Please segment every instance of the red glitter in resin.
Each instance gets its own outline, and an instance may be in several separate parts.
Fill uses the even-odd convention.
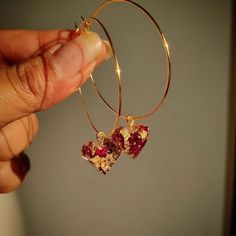
[[[82,147],[82,158],[87,161],[91,164],[99,171],[103,174],[107,174],[119,157],[121,152],[117,145],[112,139],[110,136],[109,138],[105,138],[103,142],[101,142],[97,140],[93,142],[90,142],[86,144]]]
[[[148,126],[140,125],[139,126],[139,130],[143,130],[148,132],[149,131],[149,127]]]
[[[140,153],[145,145],[146,144],[149,133],[149,127],[147,126],[142,125],[138,124],[134,124],[132,127],[128,127],[120,129],[120,134],[123,134],[124,140],[124,147],[123,149],[126,154],[131,155],[134,160]]]
[[[134,144],[130,147],[130,151],[129,151],[132,156],[133,154],[133,158],[136,158],[140,153],[145,145],[147,141],[146,139],[144,142],[140,139],[137,140],[137,141],[133,143]]]
[[[117,144],[121,151],[122,150],[124,149],[124,138],[122,134],[120,132],[122,128],[121,127],[117,129],[116,129],[112,136],[112,140]]]
[[[101,149],[97,149],[95,152],[95,155],[98,155],[100,157],[106,157],[108,153],[109,149],[109,147],[105,147]]]
[[[91,150],[92,146],[91,148],[92,144],[92,142],[88,142],[90,143],[83,145],[82,150],[82,155],[88,157],[92,158],[93,157],[92,152],[92,148]]]

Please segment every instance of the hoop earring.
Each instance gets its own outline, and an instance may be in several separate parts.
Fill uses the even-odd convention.
[[[149,127],[135,122],[137,121],[145,119],[149,117],[158,111],[159,111],[164,101],[167,96],[169,90],[171,79],[171,63],[169,47],[165,37],[159,25],[152,15],[144,8],[140,5],[132,1],[128,0],[108,0],[99,6],[94,12],[91,19],[87,24],[87,27],[90,28],[93,22],[93,17],[97,17],[98,13],[107,6],[112,3],[128,3],[135,6],[147,16],[151,21],[154,25],[159,34],[161,39],[162,45],[165,51],[166,60],[167,64],[167,76],[166,83],[164,91],[160,100],[155,107],[155,108],[148,113],[140,116],[135,116],[128,114],[129,115],[120,114],[120,117],[127,121],[127,127],[121,127],[117,128],[113,135],[113,139],[124,152],[129,155],[134,159],[139,155],[146,143],[149,135]],[[102,100],[110,109],[112,111],[117,114],[117,110],[112,107],[106,100],[102,95],[97,87],[92,75],[90,77],[94,88],[98,95]]]
[[[117,97],[118,95],[118,106],[117,111],[115,114],[116,116],[113,129],[109,135],[106,135],[105,133],[98,130],[92,120],[88,111],[85,101],[83,97],[82,90],[80,87],[79,91],[83,107],[89,122],[93,129],[96,133],[96,141],[91,141],[82,146],[82,158],[90,163],[100,172],[105,175],[112,167],[119,157],[122,150],[120,148],[117,144],[112,138],[114,133],[117,129],[119,127],[119,123],[121,111],[121,77],[119,64],[111,38],[108,32],[103,24],[97,19],[93,17],[89,17],[82,22],[80,29],[74,32],[79,32],[78,35],[85,33],[89,31],[88,22],[91,20],[95,21],[101,27],[105,33],[108,39],[112,49],[112,51],[117,81],[118,92]]]

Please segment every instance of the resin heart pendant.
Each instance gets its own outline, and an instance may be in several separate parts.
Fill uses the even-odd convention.
[[[96,140],[98,141],[93,142],[89,142],[82,147],[82,158],[88,161],[99,171],[105,175],[106,175],[111,168],[117,160],[119,158],[121,151],[117,144],[110,138],[105,137],[102,141]]]
[[[112,136],[113,140],[118,144],[119,148],[123,150],[126,154],[131,155],[134,160],[138,155],[139,155],[146,143],[148,138],[149,132],[149,128],[150,127],[139,124],[134,124],[130,125],[126,126],[128,127],[123,127],[116,129],[116,130]]]

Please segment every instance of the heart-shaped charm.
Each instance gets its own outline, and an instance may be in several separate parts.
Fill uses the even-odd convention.
[[[138,155],[139,155],[146,143],[148,138],[149,132],[149,127],[144,125],[138,124],[133,124],[132,126],[122,127],[119,128],[113,133],[112,138],[118,145],[120,149],[122,149],[126,154],[131,155],[134,160]]]
[[[105,175],[106,175],[111,168],[117,160],[119,158],[121,151],[116,143],[110,138],[103,138],[105,139],[101,142],[102,141],[89,142],[82,147],[82,158],[88,161],[99,171]]]

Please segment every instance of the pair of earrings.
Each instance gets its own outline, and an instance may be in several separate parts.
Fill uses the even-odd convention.
[[[129,121],[127,127],[118,127],[111,135],[107,136],[103,133],[99,133],[96,141],[94,142],[90,141],[82,147],[82,158],[88,161],[98,170],[104,174],[108,172],[119,157],[122,151],[127,154],[133,159],[137,157],[145,145],[147,141],[149,130],[148,126],[146,126],[139,124],[132,124],[131,126]]]
[[[97,94],[115,115],[115,123],[111,132],[108,136],[103,132],[101,132],[97,129],[90,116],[83,96],[81,88],[79,90],[83,106],[88,119],[92,127],[96,133],[96,141],[91,141],[82,146],[82,158],[90,163],[99,171],[104,174],[107,174],[108,172],[118,159],[123,151],[134,159],[139,155],[148,140],[149,132],[149,127],[138,123],[135,121],[145,119],[152,115],[159,110],[167,95],[169,90],[171,78],[171,69],[170,54],[168,45],[164,35],[155,19],[150,14],[148,11],[138,4],[129,0],[108,0],[99,6],[92,15],[93,16],[83,20],[80,28],[75,30],[75,34],[79,32],[79,34],[88,32],[94,22],[98,23],[105,33],[111,46],[115,69],[117,82],[117,90],[118,106],[116,110],[110,105],[102,95],[97,87],[92,75],[90,77],[93,86]],[[140,116],[125,115],[121,114],[122,99],[121,88],[121,71],[113,43],[109,34],[102,22],[96,18],[97,14],[108,5],[112,3],[119,3],[117,2],[128,3],[136,7],[140,10],[148,17],[154,25],[160,36],[165,52],[167,64],[167,76],[166,85],[161,99],[153,110],[147,114]],[[126,127],[122,127],[119,125],[120,119],[124,119],[128,122]]]

